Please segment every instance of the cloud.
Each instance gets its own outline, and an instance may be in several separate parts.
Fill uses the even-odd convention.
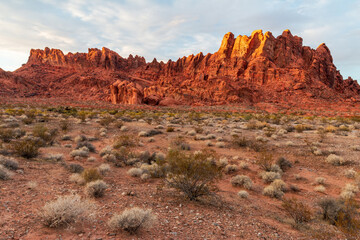
[[[344,68],[343,73],[360,79],[360,75],[355,66],[359,61],[360,49],[356,46],[359,41],[360,18],[358,13],[360,9],[360,1],[310,0],[276,0],[272,1],[262,0],[221,0],[114,0],[36,0],[32,1],[19,0],[0,2],[0,31],[2,35],[0,43],[0,51],[19,52],[19,63],[13,62],[14,66],[7,69],[13,70],[27,59],[22,57],[32,48],[43,48],[47,46],[61,49],[65,52],[70,51],[77,51],[86,52],[89,47],[100,47],[105,46],[114,50],[124,57],[133,54],[145,56],[146,60],[150,61],[155,57],[160,60],[176,59],[185,55],[196,54],[201,51],[205,54],[217,50],[225,33],[231,31],[236,35],[250,35],[253,30],[260,29],[273,32],[275,36],[280,34],[285,29],[290,29],[292,33],[303,37],[304,43],[315,48],[324,41],[330,47],[336,64]],[[2,54],[2,63],[8,57]]]

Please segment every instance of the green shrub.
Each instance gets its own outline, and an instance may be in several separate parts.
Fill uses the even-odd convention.
[[[15,137],[14,131],[11,129],[6,129],[0,128],[0,138],[3,142],[8,143]]]
[[[13,141],[12,147],[15,153],[18,155],[29,159],[38,156],[39,152],[40,145],[38,141],[31,140],[27,139],[23,140],[21,140],[14,142]]]
[[[213,159],[215,158],[214,153],[208,150],[202,150],[204,151],[189,154],[176,150],[170,150],[166,158],[167,170],[166,182],[169,186],[179,190],[185,194],[190,200],[195,200],[199,197],[211,194],[214,187],[214,182],[221,177],[221,168],[217,166]]]

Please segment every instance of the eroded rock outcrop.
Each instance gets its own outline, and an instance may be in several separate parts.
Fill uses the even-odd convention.
[[[260,29],[253,32],[250,36],[240,35],[236,37],[231,33],[225,34],[219,49],[215,54],[205,54],[201,53],[180,58],[176,61],[158,62],[155,58],[151,63],[146,63],[144,58],[139,56],[124,58],[107,48],[97,49],[89,49],[87,53],[69,53],[65,55],[59,49],[32,50],[27,64],[15,72],[16,75],[33,80],[42,79],[41,85],[48,88],[48,94],[56,96],[60,94],[85,99],[109,100],[113,103],[162,105],[175,104],[204,105],[220,104],[270,102],[280,102],[298,104],[306,104],[312,101],[335,102],[342,103],[347,101],[356,102],[360,100],[360,88],[358,83],[350,78],[345,81],[334,65],[330,51],[326,45],[322,44],[316,49],[304,46],[302,38],[293,35],[289,30],[285,30],[280,36],[275,37],[269,32],[263,33]]]

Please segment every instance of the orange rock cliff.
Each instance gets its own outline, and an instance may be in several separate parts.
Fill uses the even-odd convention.
[[[155,59],[148,64],[143,57],[129,55],[127,59],[106,48],[98,49],[89,49],[87,53],[69,53],[65,55],[62,51],[57,49],[31,50],[28,62],[12,74],[27,81],[39,85],[34,89],[30,89],[32,95],[54,97],[61,96],[79,99],[91,99],[112,101],[111,103],[165,105],[183,104],[190,105],[207,105],[266,102],[293,102],[297,104],[306,104],[313,101],[336,102],[360,102],[360,85],[349,77],[345,81],[334,65],[330,51],[326,45],[322,43],[316,50],[302,45],[302,38],[292,35],[290,31],[286,30],[279,36],[275,38],[269,31],[264,34],[261,30],[256,30],[249,36],[239,36],[235,38],[232,33],[225,34],[219,49],[216,53],[203,55],[203,53],[180,58],[176,61],[159,62]]]

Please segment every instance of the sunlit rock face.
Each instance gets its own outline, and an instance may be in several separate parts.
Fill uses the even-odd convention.
[[[36,95],[53,97],[60,96],[86,100],[106,100],[116,104],[135,104],[168,105],[180,104],[195,105],[206,105],[269,102],[281,103],[306,104],[314,101],[333,102],[358,102],[360,97],[360,88],[357,82],[349,78],[344,80],[334,65],[330,51],[326,45],[322,43],[316,50],[302,45],[303,39],[293,35],[289,30],[285,30],[280,36],[275,37],[269,32],[264,33],[259,29],[248,36],[234,36],[233,32],[225,34],[218,51],[213,54],[205,54],[201,53],[180,58],[176,61],[159,62],[155,59],[147,64],[143,57],[129,55],[127,59],[104,47],[100,50],[92,48],[86,53],[70,53],[66,54],[57,49],[31,50],[27,64],[10,74],[17,77],[38,85],[35,89],[31,89]]]

